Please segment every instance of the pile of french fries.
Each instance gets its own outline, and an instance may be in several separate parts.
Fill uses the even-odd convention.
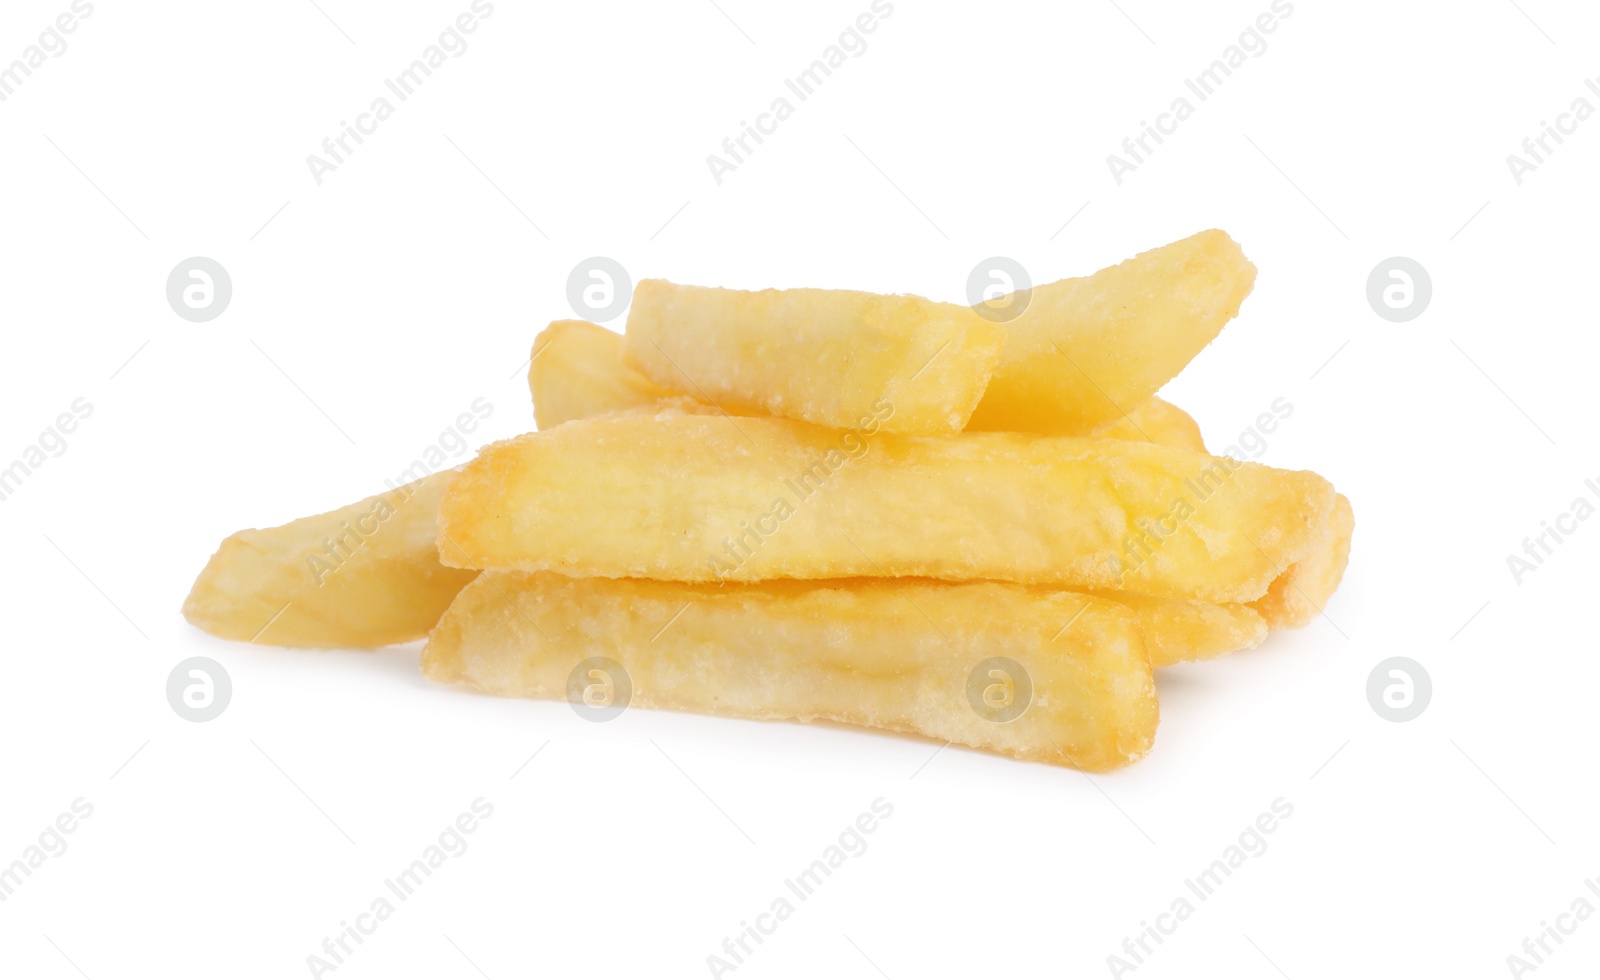
[[[1254,283],[1255,268],[1225,233],[1209,230],[1088,276],[1035,287],[1021,314],[1003,323],[972,308],[905,296],[808,289],[749,292],[644,281],[636,287],[623,336],[585,321],[556,321],[535,340],[529,376],[538,430],[485,448],[471,463],[329,513],[228,537],[201,573],[183,608],[189,622],[220,637],[275,645],[375,647],[429,636],[421,660],[427,677],[501,695],[569,699],[579,667],[599,662],[621,668],[631,704],[757,719],[830,720],[902,732],[1089,771],[1116,769],[1147,752],[1157,727],[1156,669],[1259,645],[1273,628],[1299,628],[1316,616],[1341,581],[1354,525],[1349,502],[1320,476],[1207,454],[1195,421],[1155,394],[1232,320]]]

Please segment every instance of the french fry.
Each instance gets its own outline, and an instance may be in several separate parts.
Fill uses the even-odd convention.
[[[1033,287],[1030,302],[1022,314],[1006,324],[1007,339],[1001,360],[968,425],[973,430],[1060,432],[1081,432],[1115,419],[1156,392],[1218,335],[1253,287],[1256,270],[1229,236],[1214,229],[1147,252],[1089,276]]]
[[[626,321],[625,360],[654,382],[739,414],[767,414],[841,428],[856,427],[891,404],[894,413],[880,421],[885,431],[913,434],[952,434],[962,430],[989,381],[1005,338],[1004,329],[968,308],[914,297],[815,289],[745,291],[675,285],[658,279],[638,283]]]
[[[1202,453],[1207,452],[1198,423],[1183,410],[1155,396],[1151,396],[1131,410],[1127,415],[1093,430],[1092,435],[1102,438],[1151,443]],[[1071,433],[1045,433],[1066,435]]]
[[[416,639],[427,634],[458,592],[477,573],[442,566],[438,559],[436,515],[439,501],[455,471],[445,471],[328,513],[302,518],[277,528],[242,530],[226,538],[198,576],[182,608],[185,619],[217,637],[279,646],[372,648]]]
[[[1273,628],[1296,628],[1305,626],[1318,616],[1339,585],[1348,562],[1354,527],[1353,510],[1347,498],[1340,494],[1329,517],[1322,526],[1316,542],[1306,556],[1286,569],[1272,584],[1265,595],[1251,604]]]
[[[763,720],[827,720],[924,735],[1020,758],[1096,771],[1111,770],[1139,758],[1151,745],[1159,716],[1152,675],[1137,617],[1119,604],[1097,598],[1006,584],[864,581],[841,583],[770,582],[724,587],[638,580],[581,579],[491,571],[463,590],[431,635],[421,659],[426,677],[499,695],[567,699],[574,670],[590,658],[605,657],[625,670],[632,701],[616,700],[616,677],[599,678],[607,688],[590,703],[687,711]]]
[[[691,414],[721,414],[716,408],[665,390],[623,361],[623,336],[587,321],[568,320],[554,322],[536,338],[528,376],[538,424],[543,431],[568,421],[622,411],[665,410],[675,408]],[[1154,396],[1132,409],[1126,416],[1101,426],[1091,433],[1061,432],[1056,435],[1091,434],[1105,438],[1150,442],[1205,453],[1201,431],[1192,417],[1176,406]]]
[[[601,415],[612,411],[668,401],[674,395],[622,362],[622,336],[598,325],[577,319],[552,322],[534,341],[528,376],[537,422],[541,429],[549,429],[564,422]]]
[[[491,445],[461,471],[441,502],[439,547],[444,563],[458,567],[553,571],[571,575],[697,581],[915,576],[949,580],[994,579],[1086,589],[1116,589],[1218,602],[1259,599],[1277,573],[1307,555],[1333,505],[1334,489],[1314,473],[1286,471],[1142,443],[997,433],[922,438],[833,430],[780,419],[682,416],[602,418],[576,422]]]
[[[1261,614],[1249,605],[1234,603],[1221,604],[1116,591],[1096,591],[1095,595],[1123,604],[1136,614],[1144,632],[1147,649],[1154,667],[1159,668],[1189,661],[1211,659],[1228,653],[1255,648],[1268,636],[1268,624]]]

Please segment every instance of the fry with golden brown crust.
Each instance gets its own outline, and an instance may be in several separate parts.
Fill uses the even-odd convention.
[[[1202,453],[1207,452],[1198,423],[1182,409],[1153,395],[1132,409],[1127,415],[1096,428],[1091,434],[1097,437],[1151,443]],[[1068,435],[1074,433],[1044,433]]]
[[[1141,254],[1089,276],[1034,287],[1023,314],[1005,324],[1008,339],[989,386],[971,418],[969,429],[997,431],[1082,432],[1121,416],[1160,389],[1221,331],[1253,287],[1256,269],[1226,233],[1212,230]]]
[[[590,419],[492,445],[462,470],[440,504],[440,551],[446,564],[594,576],[696,581],[916,576],[950,580],[995,579],[1078,588],[1110,588],[1218,602],[1259,599],[1279,570],[1305,557],[1333,504],[1333,489],[1314,473],[1281,470],[1144,443],[997,433],[922,438],[839,431],[778,419],[683,416]]]
[[[1095,591],[1094,595],[1124,604],[1137,615],[1145,636],[1147,649],[1154,667],[1159,668],[1189,661],[1211,659],[1225,654],[1254,648],[1266,639],[1269,625],[1251,605],[1236,603],[1214,603],[1117,591]]]
[[[576,667],[599,656],[619,664],[626,678],[579,672],[584,687],[594,676],[607,690],[589,703],[623,704],[616,692],[631,687],[631,707],[674,709],[763,720],[830,720],[928,736],[1021,758],[1097,771],[1113,769],[1140,757],[1152,743],[1159,712],[1139,621],[1125,606],[1093,597],[1007,584],[863,581],[712,586],[629,579],[571,579],[547,573],[488,572],[462,592],[430,637],[423,654],[423,672],[436,681],[464,683],[496,695],[565,699]]]
[[[662,388],[623,361],[623,336],[586,320],[555,321],[536,337],[528,377],[539,427],[544,430],[569,421],[622,411],[677,408],[692,414],[721,414],[716,408]],[[1185,411],[1157,397],[1151,397],[1122,417],[1088,432],[1058,432],[1045,434],[1064,435],[1090,434],[1102,437],[1148,442],[1201,452],[1206,451],[1198,424]]]
[[[1339,585],[1348,562],[1354,527],[1353,510],[1347,498],[1340,494],[1331,513],[1322,526],[1315,543],[1305,557],[1289,566],[1272,584],[1265,595],[1250,603],[1273,628],[1296,628],[1305,626],[1318,616]]]
[[[225,539],[197,578],[182,608],[185,618],[200,629],[226,639],[293,647],[376,647],[424,637],[455,596],[477,573],[440,565],[436,543],[438,502],[455,471],[445,471],[328,513],[302,518],[275,528],[242,530]]]
[[[894,416],[881,422],[886,431],[914,434],[952,434],[962,430],[987,385],[1005,339],[1005,330],[966,307],[911,296],[814,289],[744,291],[679,285],[647,279],[636,286],[626,325],[625,360],[654,382],[739,414],[767,414],[841,428],[856,427],[886,402],[895,405]]]

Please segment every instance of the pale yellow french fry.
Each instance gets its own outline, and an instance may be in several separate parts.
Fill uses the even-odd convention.
[[[679,285],[648,279],[636,285],[626,324],[625,360],[653,381],[737,414],[765,414],[851,429],[876,416],[885,431],[913,434],[953,434],[962,430],[989,381],[1005,338],[1004,329],[965,307],[911,296],[817,289],[744,291]]]
[[[968,428],[1000,431],[1081,432],[1119,417],[1155,393],[1218,335],[1252,289],[1257,270],[1224,232],[1213,230],[1146,252],[1089,276],[1034,287],[1025,312],[1005,324],[1007,336],[1004,352],[981,402],[973,413]]]
[[[657,385],[622,361],[623,336],[596,324],[579,320],[554,321],[535,338],[528,376],[537,422],[541,429],[549,429],[564,422],[670,400],[674,393]]]
[[[1022,758],[1099,772],[1139,759],[1151,745],[1159,716],[1153,678],[1138,620],[1125,606],[1098,598],[1000,583],[938,583],[912,580],[710,586],[631,579],[572,579],[546,573],[488,572],[461,593],[432,633],[421,658],[426,676],[500,695],[566,700],[575,672],[582,687],[599,682],[588,703],[618,708],[631,686],[627,707],[660,708],[765,720],[829,720],[921,735]],[[591,660],[600,656],[620,665],[626,677],[611,676]]]
[[[1265,595],[1251,604],[1273,628],[1296,628],[1305,626],[1318,616],[1339,585],[1348,562],[1354,527],[1353,510],[1347,498],[1340,494],[1329,517],[1322,525],[1316,542],[1305,557],[1290,566],[1274,581]]]
[[[1214,603],[1115,591],[1096,591],[1095,595],[1123,604],[1136,614],[1142,627],[1153,667],[1160,668],[1188,661],[1211,659],[1228,653],[1255,648],[1266,639],[1269,630],[1266,620],[1252,606],[1236,603]]]
[[[682,416],[597,418],[491,445],[453,481],[441,505],[439,547],[445,563],[461,567],[553,571],[571,575],[697,581],[917,576],[949,580],[994,579],[1088,589],[1109,588],[1217,602],[1244,602],[1263,596],[1274,576],[1307,554],[1333,505],[1334,489],[1314,473],[1282,470],[1143,443],[1002,433],[907,438],[868,430],[848,433],[781,419]]]
[[[535,339],[529,378],[539,428],[548,429],[565,422],[616,412],[678,409],[691,414],[722,414],[717,408],[665,390],[623,361],[623,336],[586,320],[555,321]],[[1061,435],[1085,434],[1160,444],[1204,453],[1205,449],[1198,424],[1180,408],[1153,396],[1116,421],[1104,424],[1091,433],[1049,433]]]
[[[1182,409],[1153,395],[1139,404],[1125,416],[1097,428],[1091,434],[1097,437],[1147,442],[1202,453],[1207,452],[1198,423]],[[1046,433],[1064,435],[1073,433]]]
[[[302,518],[277,528],[242,530],[225,539],[197,578],[184,604],[183,613],[190,623],[218,637],[270,645],[300,647],[376,647],[424,637],[460,589],[477,574],[439,564],[436,517],[439,501],[454,472],[444,471],[329,513]]]

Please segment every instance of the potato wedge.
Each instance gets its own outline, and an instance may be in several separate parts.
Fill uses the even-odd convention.
[[[840,431],[779,419],[681,416],[593,418],[494,444],[461,471],[441,502],[439,546],[445,564],[591,576],[696,581],[916,576],[949,580],[993,579],[1088,589],[1107,588],[1219,602],[1259,599],[1279,570],[1305,557],[1333,505],[1334,489],[1314,473],[1286,471],[1142,443],[997,433],[924,438]]]
[[[427,634],[458,592],[477,573],[442,566],[438,559],[436,517],[439,500],[455,472],[445,471],[325,514],[302,518],[277,528],[242,530],[226,538],[198,576],[182,608],[185,619],[201,629],[221,638],[290,647],[377,647],[416,639]]]
[[[1226,233],[1214,229],[1144,253],[1092,275],[1034,287],[1026,311],[1006,324],[1007,339],[1001,360],[968,428],[993,431],[1080,432],[1116,419],[1155,393],[1218,335],[1252,289],[1257,271]]]
[[[1147,649],[1154,667],[1159,668],[1183,662],[1209,659],[1258,646],[1268,635],[1268,624],[1261,614],[1249,605],[1234,603],[1213,603],[1116,591],[1095,591],[1094,595],[1124,604],[1137,615],[1145,636]]]
[[[913,434],[953,434],[962,430],[987,385],[1005,339],[1004,329],[968,308],[915,297],[814,289],[745,291],[680,285],[647,279],[636,286],[626,324],[625,360],[654,382],[711,403],[735,414],[765,414],[851,429],[891,406],[881,423],[885,431]]]
[[[1298,628],[1307,625],[1318,616],[1339,585],[1348,562],[1354,527],[1353,510],[1348,499],[1341,494],[1336,497],[1335,508],[1322,526],[1316,543],[1306,556],[1286,569],[1272,584],[1265,595],[1251,604],[1273,628]]]
[[[422,657],[424,674],[435,681],[463,683],[492,694],[561,700],[569,696],[569,679],[583,661],[602,656],[622,666],[631,689],[630,707],[674,709],[762,720],[829,720],[922,735],[1026,759],[1096,771],[1110,770],[1137,759],[1151,746],[1159,716],[1153,678],[1137,618],[1120,604],[1087,596],[998,583],[951,584],[909,580],[709,586],[630,579],[572,579],[548,573],[488,572],[462,592],[431,635]]]

